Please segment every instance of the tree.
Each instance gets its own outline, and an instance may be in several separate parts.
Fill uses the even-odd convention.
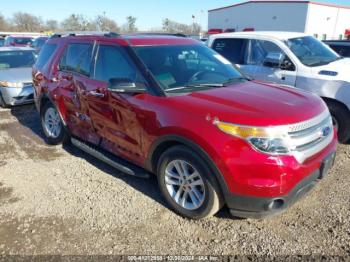
[[[167,18],[165,19],[164,19],[162,23],[162,27],[163,31],[168,32],[170,32],[171,29],[170,28],[171,20]]]
[[[48,31],[57,31],[58,28],[59,30],[59,26],[58,21],[54,20],[50,19],[52,20],[47,20],[45,25],[45,29]]]
[[[83,31],[96,30],[96,25],[93,24],[95,23],[92,23],[82,15],[78,14],[72,14],[62,22],[62,28],[66,31]]]
[[[1,13],[0,15],[0,31],[4,31],[8,30],[9,24],[7,22],[5,18]]]
[[[123,31],[127,33],[131,33],[139,31],[138,30],[136,26],[136,24],[137,18],[132,16],[127,16],[129,17],[126,17],[127,22],[126,23],[123,27]]]
[[[28,13],[18,12],[13,15],[12,21],[14,29],[14,30],[19,31],[24,31],[29,32],[40,31],[42,28],[42,21],[40,18],[30,14]]]
[[[115,21],[103,15],[98,15],[96,19],[97,30],[102,31],[119,32],[120,30],[120,29]]]
[[[186,24],[180,23],[171,20],[167,18],[163,20],[163,25],[162,27],[164,32],[170,33],[174,33],[193,34],[199,34],[201,31],[201,26],[197,23],[193,23],[188,25]]]

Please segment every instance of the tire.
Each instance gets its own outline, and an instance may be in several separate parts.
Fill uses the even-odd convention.
[[[5,108],[7,108],[8,107],[3,98],[0,92],[0,107]]]
[[[338,138],[339,142],[343,144],[349,141],[350,137],[350,112],[345,108],[341,105],[333,102],[328,102],[327,104],[333,119],[334,124],[337,126],[338,132]]]
[[[223,207],[223,198],[219,187],[213,173],[203,159],[191,150],[183,146],[174,146],[163,153],[158,162],[158,170],[157,174],[159,187],[161,192],[169,206],[178,214],[184,217],[197,220],[213,216]],[[182,179],[178,170],[180,168],[187,170],[187,175],[182,177],[190,177],[190,180]],[[189,186],[190,183],[195,186]],[[179,194],[180,188],[182,193]],[[170,172],[171,176],[168,175]]]
[[[47,102],[43,107],[41,111],[40,118],[41,116],[41,123],[47,143],[51,145],[57,145],[62,144],[68,141],[69,140],[69,136],[63,124],[59,114],[56,109],[51,102]]]

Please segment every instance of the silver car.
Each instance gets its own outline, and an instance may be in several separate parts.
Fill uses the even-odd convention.
[[[35,50],[31,48],[23,47],[0,47],[0,106],[4,107],[17,105],[29,103],[33,102],[33,89],[32,82],[31,69],[35,61]]]

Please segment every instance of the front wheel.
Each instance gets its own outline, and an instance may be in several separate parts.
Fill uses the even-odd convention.
[[[65,142],[68,141],[68,137],[69,137],[64,127],[59,114],[57,110],[53,105],[51,102],[47,102],[44,106],[41,112],[41,124],[48,144],[53,145],[57,145]]]
[[[350,116],[349,111],[342,106],[337,104],[338,103],[328,103],[328,105],[330,112],[332,116],[333,123],[338,133],[338,139],[340,143],[345,143],[349,141],[350,137]]]
[[[221,193],[213,173],[210,170],[204,160],[199,157],[196,153],[183,146],[175,146],[164,152],[160,158],[158,166],[158,181],[160,189],[167,202],[175,212],[185,217],[193,219],[200,219],[212,216],[220,210],[223,205]]]
[[[7,108],[8,107],[3,98],[0,92],[0,107],[5,108]]]

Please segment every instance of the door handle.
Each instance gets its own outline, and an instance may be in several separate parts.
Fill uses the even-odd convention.
[[[102,98],[106,96],[102,93],[100,93],[95,91],[91,91],[90,90],[89,95],[96,97]]]

